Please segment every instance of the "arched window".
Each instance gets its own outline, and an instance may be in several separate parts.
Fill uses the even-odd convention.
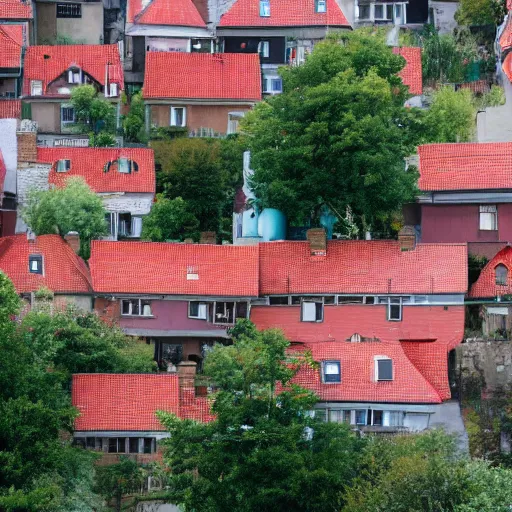
[[[500,264],[495,267],[495,281],[497,285],[507,285],[508,277],[508,269],[504,264]]]

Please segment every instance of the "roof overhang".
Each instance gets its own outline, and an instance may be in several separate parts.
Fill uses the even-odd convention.
[[[209,38],[213,39],[216,37],[205,27],[178,26],[160,25],[136,24],[127,23],[126,27],[126,35],[132,36],[156,37],[179,38]]]
[[[178,105],[196,105],[213,106],[217,105],[221,106],[224,105],[228,106],[233,105],[251,107],[262,99],[218,99],[184,98],[152,98],[144,97],[145,103],[155,105],[161,104],[165,105],[169,104]]]
[[[264,26],[260,26],[252,27],[248,26],[244,27],[220,26],[217,27],[217,36],[222,37],[237,36],[250,37],[267,36],[292,37],[308,39],[323,39],[330,29],[340,30],[341,29],[351,30],[350,25],[334,26],[317,25],[319,26],[309,25],[311,26],[285,26],[281,27],[277,26],[268,27]]]
[[[418,197],[418,202],[426,204],[465,204],[494,202],[503,203],[512,203],[512,189],[483,189],[479,190],[427,191],[423,191]]]

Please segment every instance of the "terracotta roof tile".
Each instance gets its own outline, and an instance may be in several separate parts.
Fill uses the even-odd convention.
[[[505,58],[502,65],[502,68],[504,72],[510,81],[512,82],[512,52],[509,52]]]
[[[0,268],[13,282],[18,293],[27,293],[36,291],[43,286],[48,288],[56,293],[91,293],[90,274],[83,260],[77,256],[68,244],[59,235],[42,235],[37,237],[35,241],[29,242],[25,234],[0,238]],[[29,272],[29,258],[31,254],[43,255],[43,275]]]
[[[18,26],[14,26],[7,30],[0,24],[0,68],[6,68],[19,69],[21,65],[21,60],[22,46],[17,40],[17,31],[14,27],[18,28]],[[20,30],[21,26],[19,26]]]
[[[243,100],[250,102],[261,100],[261,74],[258,54],[211,54],[168,52],[149,52],[146,56],[146,64],[143,94],[145,99],[158,98],[173,98]],[[173,72],[169,73],[170,68]]]
[[[220,19],[218,27],[273,27],[302,26],[339,26],[349,27],[350,25],[338,4],[333,0],[326,0],[326,13],[315,13],[315,0],[270,0],[270,16],[266,17],[260,16],[259,0],[237,0],[233,5]]]
[[[471,287],[469,296],[473,298],[493,298],[505,295],[512,295],[512,246],[506,246],[497,253],[486,265],[482,270],[478,279]],[[495,269],[500,264],[505,265],[508,271],[506,285],[496,284],[496,276]]]
[[[340,401],[344,402],[363,401],[378,403],[428,403],[433,404],[442,402],[439,394],[411,362],[405,354],[399,343],[389,344],[374,342],[353,343],[347,342],[322,342],[306,345],[312,354],[313,360],[319,362],[330,360],[341,361],[341,383],[321,383],[321,370],[308,367],[301,368],[293,381],[298,384],[317,393],[321,401]],[[393,381],[375,381],[375,356],[388,356],[393,362]]]
[[[202,27],[206,28],[206,24],[200,15],[192,0],[154,0],[150,1],[147,7],[143,7],[143,0],[128,0],[127,17],[127,22],[130,23],[156,25],[181,26]]]
[[[414,96],[423,94],[422,83],[422,65],[421,48],[409,47],[404,47],[398,48],[393,48],[393,53],[400,55],[406,60],[405,66],[399,74],[404,84],[409,87],[409,91]]]
[[[309,242],[285,242],[260,243],[260,291],[261,295],[274,294],[328,293],[465,293],[467,289],[467,250],[465,244],[418,244],[413,251],[401,251],[398,241],[328,241],[327,246],[327,255],[323,257],[311,257]]]
[[[48,85],[63,74],[72,66],[78,67],[98,82],[101,86],[105,86],[106,68],[109,63],[109,83],[118,83],[120,90],[124,89],[123,69],[122,68],[118,46],[114,44],[110,45],[72,45],[50,46],[31,46],[27,48],[24,63],[24,71],[23,94],[30,97],[30,80],[39,80],[43,81],[43,94],[46,94]]]
[[[418,185],[420,190],[425,191],[508,189],[512,188],[512,142],[503,142],[501,143],[468,143],[434,144],[424,145],[418,147],[420,176]]]
[[[258,247],[229,246],[198,244],[93,241],[89,263],[95,291],[99,293],[114,293],[227,296],[258,296]]]
[[[33,18],[32,5],[31,0],[0,0],[0,19],[12,20],[17,19],[21,20],[24,19],[29,20]]]
[[[80,176],[85,180],[91,189],[98,193],[114,192],[137,193],[155,193],[155,171],[153,150],[137,148],[37,148],[38,162],[53,163],[49,176],[49,183],[60,187],[64,186],[67,179],[74,176]],[[120,158],[126,158],[138,164],[138,170],[131,173],[118,173],[116,161]],[[71,160],[71,169],[66,172],[57,172],[57,160]],[[106,173],[105,167],[110,162],[115,162]]]
[[[21,100],[7,99],[0,99],[0,119],[11,119],[9,118],[20,119],[21,117]]]
[[[507,17],[507,21],[505,27],[504,27],[499,39],[499,43],[502,51],[506,51],[512,47],[512,16],[509,14]]]

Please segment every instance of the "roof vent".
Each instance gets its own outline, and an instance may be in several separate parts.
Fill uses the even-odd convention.
[[[46,61],[47,60],[51,58],[51,56],[47,54],[44,54],[43,57]]]

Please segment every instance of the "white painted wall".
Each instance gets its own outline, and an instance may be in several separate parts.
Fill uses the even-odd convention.
[[[102,198],[105,209],[110,212],[128,212],[134,215],[146,215],[150,212],[154,197],[154,194],[144,193],[119,193],[105,194],[101,193],[97,194]]]
[[[17,128],[17,119],[0,119],[0,147],[6,168],[6,177],[4,183],[4,192],[8,192],[16,194],[16,180],[17,158],[17,138],[16,134]]]

